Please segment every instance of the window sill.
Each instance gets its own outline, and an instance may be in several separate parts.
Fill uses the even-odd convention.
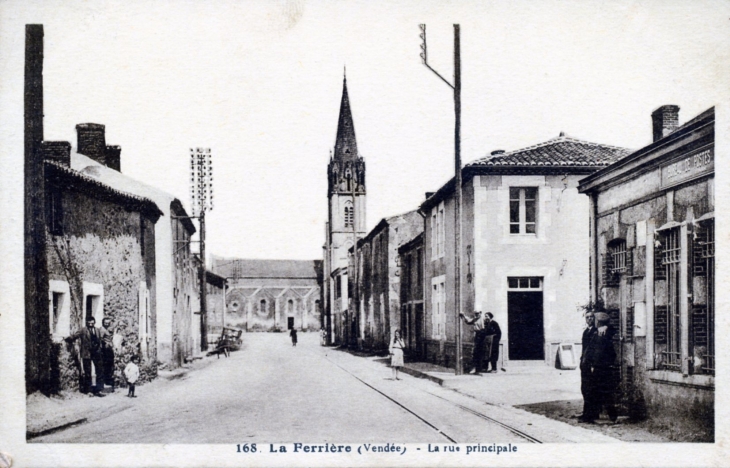
[[[650,380],[657,383],[695,388],[714,390],[714,376],[708,375],[684,375],[680,372],[676,372],[665,370],[650,370],[646,372]]]

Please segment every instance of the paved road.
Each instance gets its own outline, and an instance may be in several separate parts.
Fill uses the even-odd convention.
[[[512,442],[527,443],[528,439],[511,428],[516,427],[543,439],[556,432],[547,422],[539,423],[541,417],[494,406],[488,406],[427,381],[404,375],[400,381],[391,380],[391,370],[376,359],[357,357],[344,352],[321,347],[315,334],[300,334],[299,346],[293,348],[286,334],[257,333],[244,335],[244,347],[227,359],[214,360],[209,366],[191,372],[179,380],[138,387],[133,407],[108,417],[35,439],[34,442],[115,443],[219,443],[368,442],[473,443]]]

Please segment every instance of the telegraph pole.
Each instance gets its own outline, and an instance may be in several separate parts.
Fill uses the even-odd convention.
[[[361,321],[359,306],[359,283],[358,254],[358,250],[357,246],[358,240],[357,236],[356,215],[356,196],[355,192],[356,180],[356,176],[350,178],[352,192],[351,190],[353,204],[352,205],[352,214],[351,219],[353,235],[353,256],[354,282],[352,302],[354,307],[353,311],[354,331],[352,339],[357,343],[357,340],[360,335],[360,319]]]
[[[210,148],[190,148],[190,184],[193,218],[198,218],[200,230],[199,244],[200,266],[199,274],[200,290],[200,313],[201,351],[206,351],[208,347],[207,336],[207,291],[205,245],[205,213],[213,209],[213,178],[212,157]]]
[[[454,97],[455,127],[455,154],[454,158],[455,174],[454,182],[455,204],[455,271],[454,275],[455,293],[456,364],[455,375],[463,375],[462,348],[462,324],[460,316],[462,304],[461,275],[462,235],[462,181],[460,147],[461,105],[461,70],[460,47],[460,25],[454,23],[454,83],[453,85],[429,65],[427,60],[426,25],[420,24],[422,42],[421,47],[422,51],[420,55],[422,59],[422,63],[448,85],[453,89]]]

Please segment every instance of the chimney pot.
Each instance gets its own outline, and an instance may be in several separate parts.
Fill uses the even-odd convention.
[[[676,105],[664,105],[655,110],[652,114],[653,141],[657,141],[669,135],[679,127],[679,121],[678,116],[680,107]]]

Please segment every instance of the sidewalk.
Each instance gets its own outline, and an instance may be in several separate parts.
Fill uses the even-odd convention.
[[[127,397],[127,388],[117,388],[114,393],[110,393],[110,388],[106,387],[103,392],[104,398],[90,396],[74,391],[65,391],[47,398],[38,391],[26,397],[26,438],[29,440],[39,436],[52,433],[72,426],[102,419],[125,410],[133,406],[135,400]],[[156,388],[171,380],[182,378],[190,371],[200,369],[215,361],[215,356],[196,360],[179,368],[172,370],[158,370],[158,378],[139,387],[146,390]]]
[[[453,369],[425,362],[406,362],[402,371],[413,376],[430,380],[461,394],[490,405],[513,408],[517,410],[539,415],[574,426],[602,433],[620,440],[634,442],[670,442],[668,438],[661,434],[647,430],[647,423],[631,423],[624,417],[619,417],[619,424],[613,424],[606,420],[600,420],[594,425],[581,424],[572,416],[582,411],[583,399],[580,390],[580,372],[576,370],[562,370],[540,364],[530,365],[514,365],[496,373],[486,373],[480,376],[468,375],[455,376]],[[389,365],[390,359],[374,359],[385,365]]]

